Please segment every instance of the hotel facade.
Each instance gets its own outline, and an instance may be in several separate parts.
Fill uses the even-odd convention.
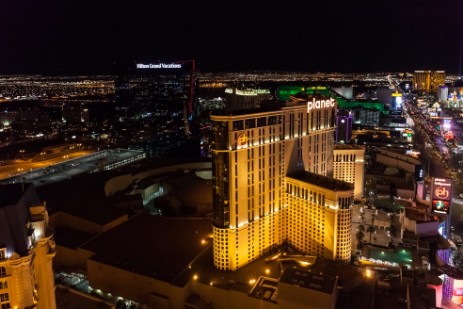
[[[236,270],[258,258],[276,247],[286,242],[307,254],[349,262],[351,253],[351,223],[353,196],[353,185],[325,176],[332,174],[334,137],[337,104],[334,99],[316,96],[305,99],[294,99],[290,102],[275,104],[269,107],[263,107],[258,111],[237,111],[227,115],[211,115],[212,125],[213,183],[213,250],[215,267],[222,270]]]
[[[362,199],[364,192],[364,166],[365,148],[359,145],[347,144],[338,144],[334,146],[333,154],[333,177],[337,179],[345,181],[354,184],[354,199],[358,200]]]

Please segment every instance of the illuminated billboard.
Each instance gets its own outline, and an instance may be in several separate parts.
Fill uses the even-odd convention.
[[[182,65],[178,63],[159,63],[155,64],[149,63],[151,64],[145,64],[140,63],[136,64],[137,69],[181,69],[182,67]]]
[[[450,205],[450,201],[433,200],[432,204],[432,208],[434,212],[443,213],[447,214],[449,211]]]
[[[315,98],[313,98],[313,100],[307,102],[307,110],[308,114],[312,109],[319,109],[323,108],[334,107],[336,101],[332,98],[325,100],[315,100]]]
[[[440,213],[448,214],[450,207],[452,195],[452,180],[444,178],[433,178],[432,187],[432,208],[433,212]]]

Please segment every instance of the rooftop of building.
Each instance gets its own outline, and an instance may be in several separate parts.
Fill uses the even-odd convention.
[[[290,284],[295,286],[313,290],[323,293],[328,294],[333,294],[337,285],[337,278],[335,277],[326,275],[322,273],[314,273],[309,269],[298,267],[292,268],[286,268],[283,273],[279,281],[282,283]]]
[[[232,116],[247,115],[258,114],[267,112],[271,112],[283,110],[288,108],[292,108],[296,107],[301,108],[307,108],[307,102],[314,99],[317,100],[329,100],[330,96],[323,95],[318,93],[312,94],[307,94],[299,92],[291,96],[287,96],[285,100],[264,100],[260,102],[260,107],[251,109],[227,110],[214,111],[214,116]]]
[[[65,247],[72,249],[75,249],[82,244],[90,239],[95,234],[80,231],[67,227],[63,227],[55,230],[54,239],[57,245]]]
[[[258,108],[246,109],[226,110],[228,109],[220,110],[216,110],[212,116],[243,116],[248,115],[250,116],[255,115],[257,116],[263,113],[276,112],[280,111],[284,108],[290,106],[294,107],[295,106],[302,108],[307,106],[307,104],[302,102],[284,102],[272,100],[271,101],[261,102],[261,106]]]
[[[390,181],[394,179],[398,181],[402,179],[405,179],[406,174],[405,170],[394,167],[391,167],[386,165],[379,162],[374,162],[374,164],[371,164],[365,174],[377,176],[376,177],[376,182],[379,183],[386,180]]]
[[[425,212],[426,210],[407,207],[406,209],[405,207],[405,216],[410,220],[416,221],[417,223],[430,222],[438,221],[438,220],[435,215],[435,214]]]
[[[334,178],[313,173],[304,171],[300,171],[288,175],[287,177],[302,181],[324,188],[335,191],[344,191],[353,190],[354,186],[353,184],[340,180]]]
[[[365,150],[365,147],[360,145],[352,144],[335,144],[334,146],[334,150]]]
[[[170,216],[193,215],[204,216],[212,211],[212,173],[210,161],[206,161],[198,160],[198,162],[186,162],[180,161],[173,165],[156,167],[148,164],[143,164],[148,170],[127,174],[123,181],[119,181],[117,177],[107,183],[105,190],[110,194],[109,199],[116,207],[124,208],[124,203],[138,204],[143,207],[141,202],[143,198],[149,201],[146,207],[152,209],[151,203],[158,209],[162,210],[164,215]],[[159,196],[156,197],[154,204],[149,200],[153,197],[153,189],[158,191]],[[173,210],[169,212],[164,213],[165,210]],[[143,197],[141,193],[145,193]]]
[[[192,163],[207,162],[211,162],[211,158],[201,158],[195,157],[191,158],[187,157],[186,158],[168,157],[163,157],[162,160],[154,160],[147,159],[138,161],[133,163],[129,165],[123,166],[117,169],[116,171],[118,174],[122,174],[127,173],[136,174],[150,170],[158,169],[159,168]],[[161,174],[155,174],[158,175],[163,175]]]
[[[100,263],[127,270],[150,277],[177,285],[182,286],[192,277],[188,275],[196,266],[191,264],[195,261],[200,262],[199,256],[208,249],[212,241],[211,237],[212,227],[210,220],[205,218],[199,218],[189,219],[154,216],[144,213],[140,213],[129,220],[105,233],[98,236],[83,245],[82,248],[96,253],[91,259]]]
[[[419,165],[423,163],[418,159],[418,158],[411,154],[408,150],[400,149],[394,149],[377,147],[377,152],[381,154],[389,157],[393,157],[399,160],[410,162],[416,165]]]
[[[3,207],[17,204],[22,197],[23,197],[24,193],[32,184],[28,183],[15,183],[17,184],[12,184],[0,185],[0,207]]]
[[[332,260],[303,255],[289,246],[287,247],[281,246],[235,271],[225,271],[216,269],[213,264],[212,259],[212,251],[208,252],[210,258],[191,274],[197,281],[207,285],[212,285],[217,288],[241,292],[257,298],[272,302],[277,302],[277,297],[272,295],[278,290],[278,282],[284,275],[285,269],[302,269],[311,274],[337,279],[337,287],[341,289],[350,289],[357,286],[362,277],[361,273],[351,266]],[[321,290],[326,291],[324,284]],[[288,275],[284,278],[289,278],[292,276]]]
[[[46,202],[47,209],[50,214],[60,211],[100,224],[106,224],[124,215],[122,211],[116,209],[106,196],[104,190],[104,183],[109,178],[112,173],[97,173],[93,174],[84,174],[59,182],[50,184],[37,188],[38,195]]]
[[[401,284],[399,276],[391,278],[387,273],[376,272],[373,277],[363,281],[361,285],[349,293],[340,295],[336,305],[336,309],[361,308],[373,308],[377,309],[396,308],[407,308],[407,285],[409,289],[410,303],[410,308],[436,308],[436,290],[429,288],[416,286],[405,281]]]

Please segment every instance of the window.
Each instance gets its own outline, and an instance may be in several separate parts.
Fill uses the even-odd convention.
[[[6,268],[4,267],[0,267],[0,276],[6,276]]]
[[[9,301],[9,294],[7,293],[2,293],[4,294],[0,294],[0,302],[4,302]]]

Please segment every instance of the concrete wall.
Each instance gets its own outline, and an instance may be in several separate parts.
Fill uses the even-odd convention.
[[[279,308],[304,309],[317,309],[321,308],[328,309],[334,309],[336,304],[337,296],[337,289],[335,286],[333,294],[328,294],[309,289],[304,287],[300,287],[293,285],[280,282],[279,281],[278,286]]]
[[[248,296],[248,293],[233,290],[225,289],[198,282],[192,282],[191,287],[194,293],[198,294],[204,300],[214,309],[228,309],[232,308],[247,309],[253,309],[257,308],[262,309],[274,309],[283,308],[278,306],[278,304]]]
[[[184,303],[190,292],[190,284],[183,287],[178,287],[163,281],[104,264],[90,259],[87,262],[87,268],[89,283],[94,289],[99,289],[106,293],[110,293],[115,297],[120,296],[124,298],[133,300],[139,303],[147,305],[151,308],[155,308],[184,309]]]

